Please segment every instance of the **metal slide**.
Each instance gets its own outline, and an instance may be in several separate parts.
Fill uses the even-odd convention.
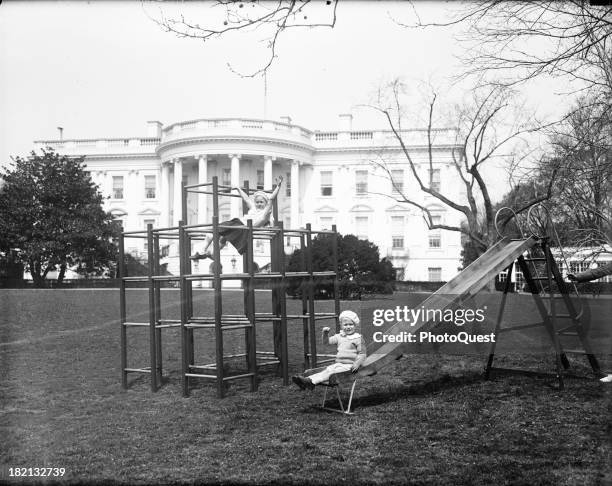
[[[526,239],[514,240],[505,238],[498,242],[451,280],[421,303],[420,307],[427,309],[444,311],[468,299],[487,285],[497,274],[505,269],[515,260],[527,250],[534,246],[538,240],[532,236]],[[356,374],[363,376],[371,376],[383,367],[400,357],[405,349],[405,343],[392,343],[388,342],[381,345],[373,354],[369,355]],[[414,333],[418,331],[431,330],[437,322],[431,321],[421,321],[412,326],[410,322],[399,322],[385,330],[385,334],[399,334],[404,331]]]

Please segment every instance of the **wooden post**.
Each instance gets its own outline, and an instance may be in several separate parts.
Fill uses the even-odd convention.
[[[279,293],[280,317],[281,359],[281,368],[283,379],[283,385],[289,385],[288,358],[288,343],[287,320],[286,291],[285,266],[284,239],[284,229],[283,222],[279,221],[277,224],[279,228],[278,237],[277,252],[276,256],[278,263],[281,276],[278,293]]]
[[[309,347],[309,329],[308,308],[307,301],[308,303],[307,289],[304,283],[304,279],[300,277],[299,279],[300,291],[302,306],[302,316],[303,332],[304,366],[305,369],[310,368]],[[300,233],[300,262],[301,266],[300,267],[301,271],[306,271],[306,254],[305,237],[303,233]]]
[[[282,367],[283,352],[282,351],[282,333],[280,321],[277,319],[281,317],[281,297],[279,294],[279,282],[273,278],[272,283],[272,313],[275,318],[272,323],[273,332],[274,352]],[[279,244],[278,235],[275,232],[270,240],[270,246],[271,272],[279,272],[281,264],[278,260],[278,246],[282,241]],[[277,197],[272,202],[272,212],[276,227],[278,224],[278,210]],[[277,186],[273,185],[273,191]]]
[[[317,366],[317,352],[315,320],[315,312],[314,295],[315,285],[313,273],[312,231],[310,222],[306,226],[306,240],[308,251],[306,256],[307,264],[307,272],[309,273],[308,282],[308,316],[309,322],[310,346],[310,364],[313,369]]]
[[[339,286],[338,273],[339,270],[338,265],[338,236],[337,232],[336,225],[332,225],[333,237],[332,247],[333,257],[333,263],[334,279],[333,283],[334,291],[334,306],[336,329],[336,333],[340,332],[339,314],[340,314],[339,292],[340,292]]]
[[[154,281],[154,302],[155,314],[154,318],[156,325],[156,336],[157,376],[158,381],[161,385],[163,373],[162,366],[163,361],[162,356],[162,335],[161,330],[158,326],[161,318],[161,294],[160,289],[161,285],[161,281]],[[158,234],[154,234],[154,245],[153,250],[154,264],[153,269],[154,275],[159,276],[161,272],[160,267],[160,250],[159,246],[160,242]]]
[[[120,287],[120,323],[121,329],[120,333],[121,349],[120,362],[121,360],[121,381],[123,389],[127,389],[127,331],[125,323],[126,323],[126,283],[124,279],[126,276],[124,245],[124,240],[125,236],[122,232],[119,239],[118,258],[117,268]]]
[[[184,222],[179,220],[179,226],[178,230],[179,236],[179,266],[180,277],[179,281],[180,291],[180,314],[181,344],[183,395],[189,397],[189,377],[187,376],[190,370],[189,330],[186,326],[187,322],[186,296],[185,273],[185,266],[184,261],[189,255],[185,253],[185,235]]]
[[[246,349],[249,372],[251,373],[251,391],[256,391],[258,386],[257,371],[256,338],[255,300],[254,292],[255,282],[254,276],[255,270],[253,256],[253,222],[249,219],[247,222],[247,246],[246,253],[247,265],[245,269],[249,274],[249,278],[245,280],[244,290],[247,303],[245,312],[252,327],[246,329]]]
[[[249,300],[250,296],[248,285],[251,279],[244,279],[240,281],[243,291],[243,303],[246,315],[248,316],[248,310],[250,306]],[[243,273],[250,273],[250,267],[248,251],[242,255]],[[247,367],[250,367],[250,364],[248,351],[250,344],[249,342],[250,338],[250,333],[249,329],[245,329],[245,340],[247,352],[245,358]],[[249,181],[245,180],[243,183],[244,192],[249,196]],[[242,206],[243,214],[246,215],[249,209],[245,201],[242,201]],[[253,314],[253,324],[255,324],[255,317]],[[253,253],[251,250],[251,261],[253,257]]]
[[[217,392],[219,398],[224,397],[224,371],[223,367],[224,363],[223,348],[222,313],[222,290],[221,271],[219,235],[218,198],[218,181],[216,175],[213,179],[213,206],[214,210],[213,215],[213,256],[214,288],[214,306],[215,328]]]
[[[147,267],[148,271],[148,295],[149,317],[149,340],[150,362],[150,379],[151,389],[153,392],[157,391],[157,357],[156,334],[155,305],[155,294],[153,276],[154,255],[153,246],[154,245],[152,224],[147,224],[147,253],[148,263]]]

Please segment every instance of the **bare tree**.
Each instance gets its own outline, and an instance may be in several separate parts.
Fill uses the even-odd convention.
[[[543,74],[554,76],[564,76],[581,82],[581,89],[596,90],[603,94],[603,100],[608,102],[612,88],[612,6],[593,5],[587,0],[514,0],[484,0],[465,4],[457,10],[453,18],[446,22],[423,22],[418,15],[418,8],[413,9],[418,21],[409,23],[397,22],[408,27],[422,27],[462,25],[466,28],[459,37],[466,47],[464,59],[466,66],[465,75],[475,74],[481,76],[492,75],[496,83],[503,82],[508,86],[532,79]]]
[[[582,97],[563,124],[550,131],[555,155],[540,165],[541,179],[546,179],[553,169],[556,173],[557,182],[554,186],[553,197],[553,208],[558,220],[566,227],[565,243],[574,246],[601,246],[612,243],[612,117],[609,111],[605,111],[602,106],[594,107],[590,99]]]
[[[516,156],[514,150],[505,154],[505,149],[522,136],[540,128],[534,123],[518,123],[514,117],[509,117],[507,112],[511,111],[512,92],[506,88],[498,86],[474,90],[470,102],[456,108],[452,124],[457,127],[455,145],[452,149],[452,164],[459,182],[464,188],[464,198],[442,193],[433,183],[432,178],[434,171],[435,124],[438,96],[436,92],[431,93],[427,107],[427,150],[428,178],[421,175],[408,145],[410,141],[405,139],[406,133],[402,129],[402,120],[407,113],[402,102],[404,86],[398,79],[389,84],[390,102],[387,106],[374,106],[385,118],[397,141],[410,171],[421,192],[437,199],[444,207],[461,214],[463,222],[456,225],[435,223],[430,210],[419,199],[408,194],[392,178],[392,167],[385,159],[373,160],[374,165],[382,170],[391,182],[397,196],[383,194],[401,203],[411,205],[421,211],[430,229],[440,229],[459,232],[466,236],[476,248],[476,255],[482,254],[496,240],[494,205],[489,185],[483,175],[483,166],[493,161],[507,160]],[[552,180],[546,192],[535,197],[524,206],[521,211],[549,198]],[[514,121],[505,123],[508,118]]]
[[[188,19],[182,14],[177,17],[168,17],[160,7],[158,16],[151,18],[164,30],[183,38],[191,38],[206,41],[238,32],[257,32],[268,53],[262,67],[250,73],[237,73],[245,77],[254,77],[264,73],[269,69],[277,55],[277,43],[282,33],[291,29],[323,27],[334,28],[336,21],[336,15],[338,0],[327,0],[323,3],[310,0],[281,0],[271,1],[249,0],[217,0],[207,5],[208,11],[202,14],[202,19]],[[147,3],[164,3],[154,0]],[[237,72],[229,63],[230,69]]]

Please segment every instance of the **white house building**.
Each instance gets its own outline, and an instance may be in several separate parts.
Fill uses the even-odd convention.
[[[278,199],[279,216],[287,228],[300,228],[311,222],[313,229],[328,229],[335,223],[340,233],[366,238],[378,246],[382,257],[388,257],[396,268],[398,280],[427,281],[446,281],[455,275],[460,265],[460,233],[429,229],[419,210],[392,199],[397,193],[387,173],[374,165],[373,161],[385,161],[396,185],[412,198],[430,209],[436,221],[452,225],[460,224],[460,215],[445,208],[434,198],[420,191],[394,134],[384,130],[352,130],[352,115],[341,115],[338,131],[315,131],[293,124],[288,116],[279,121],[237,118],[202,119],[179,122],[164,126],[158,121],[149,121],[145,137],[42,140],[34,142],[39,147],[52,147],[61,154],[83,156],[92,178],[106,197],[105,208],[121,221],[126,231],[145,229],[149,222],[156,227],[176,226],[181,216],[181,183],[194,184],[209,182],[216,175],[222,185],[240,185],[248,179],[250,187],[271,189],[275,177],[282,175],[286,180]],[[453,129],[434,129],[432,182],[449,198],[461,201],[465,196],[452,165],[451,150],[458,149]],[[424,180],[430,181],[427,136],[426,130],[405,130],[402,134],[411,156]],[[212,220],[211,197],[190,193],[187,204],[188,224],[207,223]],[[241,201],[237,198],[220,198],[220,221],[241,215]],[[261,267],[266,264],[266,245],[259,244],[255,246],[256,260]],[[136,254],[144,251],[145,240],[133,240],[125,249]],[[225,262],[236,262],[234,249],[228,244],[223,257]],[[174,251],[170,245],[168,269],[172,272]]]

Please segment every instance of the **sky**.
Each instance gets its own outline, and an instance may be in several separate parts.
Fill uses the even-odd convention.
[[[179,38],[162,30],[152,19],[179,12],[196,21],[215,20],[211,2],[178,2],[100,1],[82,2],[5,0],[0,6],[0,164],[6,164],[13,155],[27,155],[34,147],[33,140],[58,139],[58,126],[63,127],[63,138],[146,137],[146,121],[159,120],[165,125],[184,120],[213,117],[247,117],[277,119],[289,115],[294,123],[309,129],[332,130],[339,128],[338,114],[353,113],[355,129],[385,128],[384,120],[364,106],[371,102],[378,86],[400,75],[412,86],[428,81],[449,86],[449,78],[461,70],[456,58],[460,53],[455,37],[459,28],[409,29],[393,21],[414,22],[413,7],[407,2],[339,1],[336,28],[299,29],[285,33],[279,40],[277,57],[265,80],[261,76],[250,78],[237,75],[228,65],[243,73],[260,66],[267,52],[257,35],[233,35],[208,42]],[[556,116],[569,104],[562,84],[551,85],[549,80],[521,88],[528,104],[542,116]],[[413,5],[424,19],[445,19],[453,3],[416,1]],[[451,85],[445,97],[450,100],[468,92],[470,85]],[[324,1],[310,15],[325,15]]]

